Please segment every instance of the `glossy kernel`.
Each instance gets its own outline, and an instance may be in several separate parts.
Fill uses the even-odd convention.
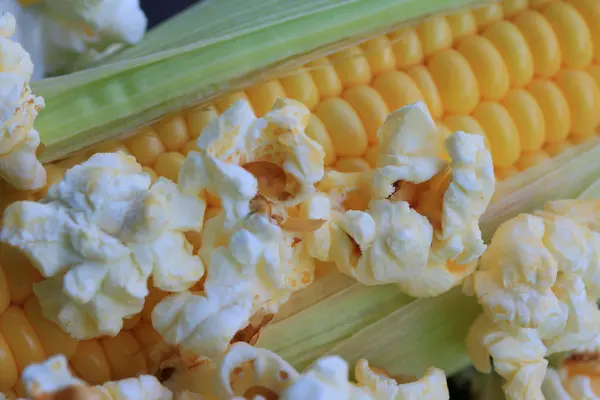
[[[458,115],[454,116],[450,116],[444,119],[443,122],[450,132],[454,132],[461,131],[472,134],[478,134],[484,136],[484,141],[486,148],[490,149],[491,145],[486,133],[483,128],[476,119],[469,115]]]
[[[213,119],[217,118],[219,114],[214,106],[210,105],[211,106],[197,106],[190,109],[186,112],[186,119],[190,137],[193,139],[195,139],[199,137],[202,131]]]
[[[137,162],[143,165],[149,166],[154,164],[159,155],[165,151],[164,145],[155,131],[150,128],[144,128],[141,132],[126,140],[126,144],[132,155],[136,158]]]
[[[480,99],[480,93],[478,84],[475,75],[468,62],[457,50],[448,49],[437,54],[430,59],[427,66],[439,91],[444,109],[447,113],[454,114],[469,114],[477,105]]]
[[[104,349],[106,356],[109,361],[115,379],[123,379],[135,376],[139,374],[148,372],[144,353],[139,343],[131,332],[127,331],[122,331],[114,337],[108,337],[99,339]]]
[[[9,344],[0,332],[0,364],[1,368],[0,379],[0,392],[8,389],[14,386],[19,377],[19,371],[15,360],[10,348]]]
[[[487,38],[498,50],[502,57],[507,68],[511,86],[515,88],[519,88],[525,86],[533,79],[534,71],[533,60],[529,46],[525,38],[514,24],[506,21],[500,21],[487,28],[483,33],[483,37]]]
[[[408,74],[416,84],[424,98],[432,118],[437,119],[443,115],[443,110],[442,101],[439,92],[431,74],[427,68],[421,64],[410,68],[407,72]]]
[[[350,157],[346,158],[339,158],[335,165],[335,169],[341,172],[363,172],[371,170],[371,166],[368,161],[363,158],[357,157]]]
[[[580,68],[587,66],[591,63],[593,56],[593,46],[591,33],[584,19],[572,5],[564,2],[555,2],[544,8],[542,12],[550,23],[558,39],[563,57],[563,61],[567,67]]]
[[[347,101],[354,109],[362,121],[368,136],[369,143],[373,144],[377,143],[377,132],[379,128],[383,123],[390,111],[382,97],[376,90],[369,86],[356,86],[344,92],[343,99]]]
[[[372,85],[375,90],[382,96],[388,106],[390,111],[397,110],[397,109],[420,100],[423,100],[423,96],[416,83],[412,80],[408,74],[400,71],[391,71],[376,78]]]
[[[323,123],[331,139],[335,151],[338,156],[360,156],[366,151],[368,143],[367,135],[364,127],[358,115],[349,103],[342,99],[328,99],[319,104],[316,110],[316,114]]]
[[[465,58],[469,63],[474,73],[477,80],[482,98],[490,100],[499,100],[508,92],[509,86],[509,76],[507,68],[501,55],[489,40],[481,36],[472,36],[462,40],[457,49]]]
[[[27,318],[23,309],[19,306],[11,305],[0,316],[0,333],[9,345],[19,371],[22,371],[28,364],[42,362],[45,358],[45,354],[41,342]]]
[[[318,105],[320,98],[318,89],[309,72],[305,70],[298,70],[289,75],[288,75],[280,79],[281,84],[285,91],[287,97],[303,103],[308,108],[312,110]]]
[[[396,61],[390,40],[387,36],[383,35],[367,41],[361,44],[360,46],[366,57],[370,67],[373,76],[377,76],[384,72],[390,71],[395,69]]]
[[[392,33],[389,35],[392,42],[392,47],[396,61],[396,68],[401,69],[406,68],[421,63],[423,60],[423,51],[421,43],[415,30],[411,28],[407,28]]]
[[[537,150],[530,152],[524,152],[519,159],[515,165],[515,167],[521,171],[523,171],[544,161],[551,157],[545,151],[541,150]]]
[[[571,115],[569,106],[561,90],[553,81],[547,80],[534,80],[528,87],[528,92],[534,97],[544,116],[546,132],[545,134],[546,142],[558,142],[566,140],[570,130],[571,124]]]
[[[248,96],[243,92],[235,92],[227,95],[222,96],[217,99],[214,103],[219,113],[222,113],[235,103],[242,100],[249,102]]]
[[[546,126],[543,113],[535,99],[530,93],[522,89],[515,89],[508,93],[502,103],[515,123],[518,130],[522,151],[534,151],[540,149],[545,141]]]
[[[11,303],[16,304],[23,304],[33,293],[33,284],[43,279],[40,273],[32,266],[23,253],[14,248],[0,242],[0,266],[3,268],[6,279],[10,288]]]
[[[600,122],[600,90],[591,76],[584,71],[576,70],[563,69],[555,76],[555,81],[564,94],[570,110],[571,116],[571,131],[574,136],[589,136],[595,133],[596,128]]]
[[[270,111],[278,97],[286,97],[285,89],[278,80],[271,80],[264,83],[251,87],[245,91],[257,116],[260,117],[264,116],[269,111]]]
[[[550,77],[556,74],[561,67],[562,59],[561,48],[557,37],[549,21],[541,13],[531,10],[527,10],[518,15],[513,22],[524,36],[530,50],[533,62],[534,72],[543,77]]]
[[[325,154],[324,164],[327,166],[331,165],[335,162],[336,158],[336,154],[334,146],[331,138],[324,124],[315,114],[311,114],[308,125],[305,130],[306,134],[312,139],[316,141],[323,147]]]
[[[3,269],[0,265],[0,315],[10,304],[10,288],[9,283]]]
[[[77,349],[70,362],[74,369],[81,378],[90,384],[95,385],[101,384],[112,379],[110,365],[102,346],[98,340],[85,340],[79,342]]]
[[[421,22],[416,29],[417,34],[421,42],[422,50],[425,57],[428,57],[452,45],[452,31],[450,26],[445,17],[440,15],[430,17]]]
[[[467,10],[450,14],[446,16],[447,21],[450,26],[452,32],[453,40],[456,41],[470,35],[476,34],[477,30],[477,23],[475,17],[471,11]]]
[[[335,69],[328,58],[320,58],[309,63],[307,66],[318,89],[321,99],[340,96],[343,89],[342,84]]]
[[[364,85],[370,83],[372,76],[368,61],[360,47],[355,46],[344,49],[330,56],[330,59],[342,83],[343,87],[347,88],[353,86]]]
[[[494,23],[503,19],[503,9],[501,4],[494,3],[474,8],[473,11],[477,24],[479,31]]]
[[[154,169],[159,176],[162,176],[174,182],[178,181],[179,170],[180,170],[185,158],[181,153],[175,152],[168,152],[161,154],[158,158]]]
[[[185,119],[181,115],[177,115],[166,118],[154,125],[154,128],[166,149],[170,151],[175,151],[182,147],[190,138],[188,134],[188,130]]]
[[[521,150],[517,129],[516,125],[505,108],[496,102],[482,101],[473,112],[473,117],[477,120],[484,130],[491,144],[491,149],[490,149],[495,166],[502,168],[511,166],[516,162],[520,154]]]
[[[569,0],[569,3],[576,8],[580,15],[584,18],[589,29],[592,37],[594,57],[596,61],[600,61],[600,1],[596,0]]]
[[[502,3],[503,9],[503,13],[505,18],[511,18],[515,16],[521,12],[527,9],[528,5],[528,0],[504,0]]]

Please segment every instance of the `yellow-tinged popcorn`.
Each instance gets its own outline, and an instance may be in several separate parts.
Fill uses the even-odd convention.
[[[600,311],[596,305],[600,292],[600,234],[594,229],[598,228],[596,210],[600,210],[598,200],[549,202],[542,211],[531,214],[522,214],[504,223],[496,230],[489,247],[480,260],[480,268],[465,283],[466,293],[475,295],[485,312],[471,329],[467,342],[471,347],[470,353],[478,369],[489,370],[488,353],[493,357],[496,371],[507,380],[505,391],[509,398],[519,398],[524,392],[541,396],[540,385],[546,370],[545,355],[572,350],[589,342],[600,333]],[[496,344],[490,337],[503,337],[506,349],[492,349]],[[507,370],[505,360],[510,354],[511,366]],[[535,364],[535,379],[530,377]]]
[[[312,282],[314,277],[314,262],[307,254],[301,241],[297,235],[282,229],[265,214],[258,212],[252,214],[230,229],[224,229],[225,213],[221,213],[207,221],[203,233],[200,254],[208,268],[203,293],[181,293],[170,295],[157,304],[152,315],[153,326],[161,333],[167,342],[206,357],[212,358],[225,352],[236,332],[248,325],[251,317],[257,314],[264,315],[276,313],[281,305],[286,302],[291,294]]]
[[[558,368],[548,368],[542,387],[543,394],[547,400],[577,400],[581,399],[600,400],[600,380],[598,374],[600,366],[600,335],[598,335],[591,342],[577,348],[566,358],[562,362]]]
[[[293,100],[280,98],[275,103],[271,111],[262,118],[256,118],[249,103],[245,101],[239,101],[226,110],[219,118],[213,120],[198,139],[199,152],[190,152],[180,170],[179,183],[184,191],[194,193],[205,190],[219,197],[226,216],[225,222],[230,227],[250,213],[250,202],[260,193],[269,200],[288,205],[297,204],[315,191],[314,184],[323,178],[324,168],[324,152],[320,144],[308,137],[304,131],[308,123],[310,112],[302,103]]]
[[[355,369],[355,376],[357,381],[360,386],[367,388],[371,395],[376,400],[436,400],[449,399],[449,392],[445,375],[442,370],[435,368],[429,368],[423,377],[417,380],[412,380],[405,383],[399,383],[391,377],[381,372],[371,368],[367,360],[362,359],[357,362]]]
[[[376,170],[363,173],[350,173],[328,172],[318,188],[328,193],[330,197],[316,195],[300,206],[304,216],[328,220],[325,225],[305,237],[309,253],[321,261],[334,261],[341,271],[367,285],[397,283],[407,294],[418,297],[436,296],[457,285],[476,268],[475,262],[485,249],[478,224],[478,220],[489,204],[495,185],[492,160],[482,136],[456,132],[444,141],[451,160],[449,164],[440,158],[442,138],[424,104],[420,102],[402,108],[390,114],[378,132],[380,143]],[[365,210],[344,210],[344,198],[347,192],[361,190],[370,200]]]
[[[155,286],[165,291],[184,291],[196,283],[203,275],[204,267],[200,258],[192,254],[192,247],[183,236],[185,231],[198,231],[202,229],[205,206],[204,200],[198,196],[182,194],[174,183],[161,177],[154,185],[133,157],[118,153],[100,153],[66,172],[63,180],[50,188],[47,196],[40,202],[22,201],[16,202],[7,207],[4,214],[0,240],[22,250],[46,279],[36,284],[33,289],[39,299],[44,315],[61,326],[74,338],[84,339],[105,335],[115,335],[121,330],[124,319],[141,311],[147,293],[147,281],[151,276]]]
[[[54,399],[67,398],[81,400],[168,400],[173,398],[171,391],[162,385],[154,376],[144,375],[118,381],[110,381],[98,386],[90,387],[80,380],[72,376],[68,368],[68,363],[65,356],[60,354],[51,357],[39,364],[31,364],[25,368],[22,374],[22,380],[28,395],[35,399]]]
[[[14,33],[16,26],[15,18],[10,13],[0,13],[0,177],[19,190],[31,190],[43,187],[46,182],[46,171],[36,157],[36,151],[40,143],[39,134],[32,126],[38,113],[44,106],[44,99],[32,95],[29,83],[34,68],[29,55],[20,44],[9,39]]]

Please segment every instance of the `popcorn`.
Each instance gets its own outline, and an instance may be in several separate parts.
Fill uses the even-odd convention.
[[[5,210],[0,239],[24,252],[46,279],[34,286],[34,291],[39,298],[44,315],[61,326],[74,338],[83,339],[104,335],[115,335],[121,330],[124,319],[141,311],[147,293],[147,281],[152,275],[154,286],[167,291],[185,291],[203,276],[204,266],[200,258],[192,255],[192,247],[184,237],[184,231],[202,229],[205,201],[200,197],[182,194],[175,184],[163,178],[153,185],[134,158],[120,153],[95,154],[86,162],[67,171],[63,180],[50,188],[47,197],[41,202],[20,201],[12,204]]]

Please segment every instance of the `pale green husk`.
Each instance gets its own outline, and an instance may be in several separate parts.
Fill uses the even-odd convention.
[[[333,50],[365,39],[426,15],[473,4],[486,3],[491,0],[266,0],[257,1],[236,0],[206,0],[148,33],[140,44],[104,61],[102,65],[66,76],[42,80],[33,85],[34,93],[45,97],[47,106],[35,122],[46,149],[41,156],[43,162],[51,161],[136,128],[170,112],[192,105],[206,102],[219,95],[288,69]]]

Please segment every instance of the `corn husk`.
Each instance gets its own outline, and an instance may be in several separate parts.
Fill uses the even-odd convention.
[[[41,156],[43,162],[53,161],[94,144],[129,132],[166,114],[193,105],[205,103],[222,94],[284,72],[291,68],[345,46],[362,41],[428,15],[475,4],[487,3],[491,0],[270,0],[258,1],[236,0],[206,0],[151,31],[139,45],[106,59],[102,63],[87,70],[60,77],[42,80],[33,85],[33,92],[46,98],[47,107],[35,122],[45,148]]]

